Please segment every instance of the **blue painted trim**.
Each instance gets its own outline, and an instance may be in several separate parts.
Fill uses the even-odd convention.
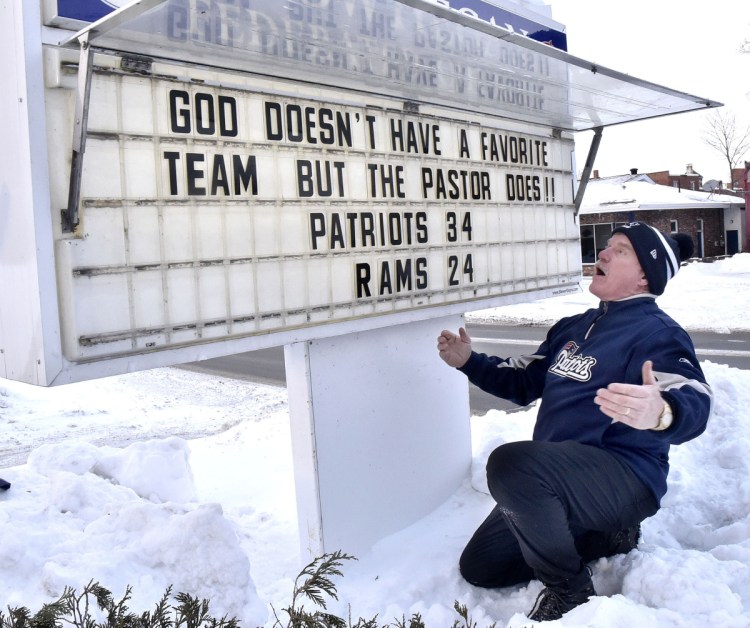
[[[452,9],[459,10],[466,9],[473,12],[479,19],[505,28],[506,23],[511,25],[515,32],[525,31],[529,38],[548,44],[563,51],[567,51],[567,37],[565,33],[503,9],[483,0],[449,0],[449,5]]]
[[[103,17],[113,11],[114,7],[99,0],[57,0],[58,10],[58,16],[66,18],[89,22],[93,22]]]

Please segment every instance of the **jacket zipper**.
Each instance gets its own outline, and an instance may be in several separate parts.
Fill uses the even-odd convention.
[[[597,316],[588,329],[584,337],[584,340],[587,340],[594,327],[601,318],[607,313],[608,309],[608,303],[604,301],[603,305],[602,312]]]

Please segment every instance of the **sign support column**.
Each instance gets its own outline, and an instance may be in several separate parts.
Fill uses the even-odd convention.
[[[302,560],[338,550],[359,556],[378,540],[417,521],[449,498],[466,478],[471,459],[468,387],[464,376],[442,363],[436,352],[437,337],[442,329],[456,330],[464,324],[462,315],[441,318],[330,338],[286,345],[285,350]]]

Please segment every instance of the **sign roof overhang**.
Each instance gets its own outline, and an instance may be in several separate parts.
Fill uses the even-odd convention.
[[[60,45],[78,45],[111,54],[143,56],[172,63],[197,65],[227,71],[273,76],[294,81],[396,97],[415,104],[424,103],[530,122],[562,131],[577,132],[645,119],[722,106],[717,102],[651,83],[579,58],[561,50],[428,0],[305,0],[282,2],[275,0],[135,0],[66,39]]]

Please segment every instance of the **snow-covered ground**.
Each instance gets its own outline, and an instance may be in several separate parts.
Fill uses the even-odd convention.
[[[286,390],[167,368],[46,389],[0,379],[0,476],[14,485],[0,496],[0,609],[22,605],[34,610],[59,596],[67,584],[80,589],[93,578],[120,597],[129,583],[133,588],[130,610],[151,610],[168,585],[210,600],[213,615],[236,614],[245,626],[272,625],[271,605],[279,612],[290,603],[293,582],[300,568]],[[702,364],[716,395],[714,414],[705,435],[673,450],[669,491],[658,514],[645,522],[640,547],[626,556],[599,560],[593,567],[598,596],[565,616],[556,626],[750,627],[750,372],[706,362]],[[473,469],[462,488],[428,517],[377,544],[369,553],[344,564],[344,577],[337,580],[340,602],[330,601],[329,610],[346,617],[378,617],[384,625],[419,612],[429,628],[448,627],[458,618],[452,607],[455,599],[466,604],[479,628],[492,624],[521,627],[541,584],[486,592],[462,581],[455,564],[465,541],[492,506],[483,480],[485,458],[497,444],[530,436],[536,408],[508,414],[496,411],[472,419]],[[750,254],[744,254],[712,264],[692,264],[682,269],[658,302],[688,330],[750,331]],[[580,294],[471,314],[470,320],[488,319],[523,324],[546,324],[595,304],[585,285]]]

